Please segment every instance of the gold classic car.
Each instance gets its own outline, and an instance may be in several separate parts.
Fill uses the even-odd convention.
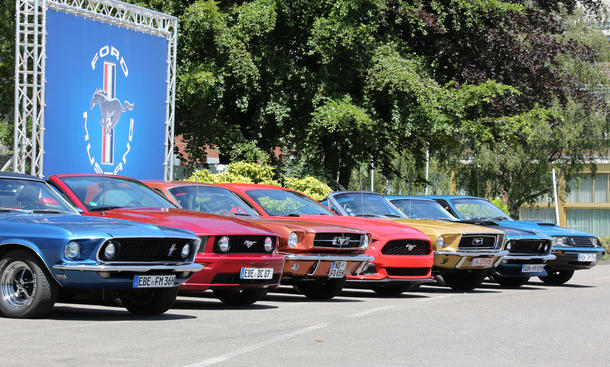
[[[507,253],[504,249],[505,236],[504,232],[492,228],[456,222],[454,217],[433,200],[417,198],[417,202],[409,202],[409,207],[401,208],[394,205],[380,194],[369,192],[335,192],[330,194],[324,204],[337,213],[341,215],[385,218],[418,229],[429,237],[435,249],[433,275],[440,275],[446,284],[454,290],[469,291],[479,286],[487,274],[489,269],[498,265]],[[395,247],[392,251],[409,251],[409,244],[406,240],[404,246]],[[418,214],[422,209],[427,212]]]

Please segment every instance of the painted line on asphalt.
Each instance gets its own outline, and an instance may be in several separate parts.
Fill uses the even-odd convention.
[[[302,334],[308,333],[308,332],[324,328],[329,325],[325,323],[321,323],[280,335],[262,342],[257,343],[214,357],[203,360],[187,366],[185,367],[202,367],[209,366],[232,359],[239,356],[276,343],[290,339]]]
[[[451,297],[453,297],[459,294],[447,294],[449,295],[445,295],[435,296],[433,297],[416,300],[415,302],[427,302],[432,300],[436,300]]]
[[[395,308],[395,306],[382,306],[384,307],[380,307],[363,311],[361,312],[349,315],[347,316],[356,318],[358,317],[362,317],[371,314],[390,309]]]

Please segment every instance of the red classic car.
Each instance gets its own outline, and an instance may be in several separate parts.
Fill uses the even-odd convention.
[[[264,296],[268,289],[278,287],[281,276],[285,258],[277,253],[278,236],[265,228],[239,219],[196,212],[180,209],[150,188],[137,180],[118,176],[83,174],[64,174],[51,176],[47,181],[85,215],[122,219],[190,230],[202,238],[201,248],[196,256],[195,261],[203,266],[203,270],[199,272],[179,288],[181,292],[200,292],[211,288],[216,297],[226,304],[237,305],[246,305],[255,302]]]
[[[423,282],[432,281],[431,270],[433,263],[433,252],[429,238],[419,231],[413,228],[386,220],[367,218],[337,216],[327,208],[316,201],[297,191],[270,185],[236,184],[221,184],[217,185],[228,188],[244,200],[263,217],[269,217],[296,220],[313,220],[326,223],[347,226],[366,230],[372,234],[372,240],[365,254],[374,257],[374,261],[368,263],[360,275],[351,275],[347,277],[347,285],[351,287],[366,288],[372,288],[376,293],[386,295],[396,295]]]
[[[297,290],[310,298],[319,299],[329,299],[340,293],[345,283],[346,275],[358,275],[371,257],[363,255],[370,241],[370,233],[361,230],[325,223],[301,220],[297,221],[284,219],[263,218],[255,213],[251,208],[228,189],[212,185],[184,182],[143,181],[148,185],[162,194],[177,205],[185,209],[217,214],[236,216],[263,226],[280,235],[279,253],[286,257],[281,284],[293,284]]]

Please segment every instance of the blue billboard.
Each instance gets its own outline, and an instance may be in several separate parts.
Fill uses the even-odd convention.
[[[44,168],[43,173],[47,176],[58,173],[106,173],[134,177],[140,179],[162,179],[164,175],[167,60],[167,39],[76,16],[53,10],[47,10],[46,71],[45,99]]]

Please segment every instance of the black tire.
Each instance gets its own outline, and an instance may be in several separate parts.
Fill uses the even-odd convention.
[[[23,250],[17,250],[7,253],[0,261],[0,313],[7,317],[16,318],[35,318],[47,315],[51,310],[58,297],[59,286],[36,257]]]
[[[174,287],[170,288],[140,289],[131,291],[129,295],[121,298],[123,305],[130,313],[137,315],[158,315],[162,314],[171,308],[175,302],[178,291],[178,287]]]
[[[337,278],[327,279],[320,281],[305,281],[295,282],[294,286],[296,290],[311,299],[330,299],[340,294],[346,282],[345,276],[342,278]]]
[[[375,293],[382,296],[397,296],[401,294],[406,291],[411,290],[412,285],[393,285],[391,286],[386,286],[374,287],[372,288]]]
[[[545,284],[554,285],[561,285],[565,283],[571,279],[574,273],[574,270],[555,270],[547,268],[546,270],[548,275],[546,276],[539,276],[539,279],[543,281]]]
[[[256,288],[254,289],[214,289],[213,292],[214,296],[227,305],[234,306],[245,306],[250,305],[256,302],[264,297],[267,293],[267,289],[261,288]]]
[[[480,286],[487,273],[487,270],[477,269],[473,269],[471,270],[452,270],[443,272],[442,276],[447,286],[457,291],[471,291]]]
[[[529,281],[530,277],[503,277],[495,275],[494,276],[494,280],[499,283],[500,286],[504,288],[518,288],[525,284]]]

